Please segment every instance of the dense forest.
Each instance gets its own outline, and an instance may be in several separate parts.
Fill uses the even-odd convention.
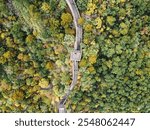
[[[79,64],[78,82],[67,101],[66,106],[68,112],[150,112],[150,0],[75,0],[77,6],[79,10],[81,17],[78,22],[83,28],[82,54],[82,58]],[[65,1],[66,0],[0,0],[0,112],[58,112],[58,103],[70,85],[72,72],[71,68],[72,64],[70,60],[70,53],[73,49],[75,40],[75,29],[71,12]]]

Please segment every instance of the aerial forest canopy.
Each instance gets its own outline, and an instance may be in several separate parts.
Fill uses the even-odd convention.
[[[78,22],[83,28],[82,54],[82,58],[79,64],[79,69],[78,82],[68,99],[66,106],[68,112],[150,112],[150,0],[75,0],[77,6],[81,16]],[[57,112],[57,107],[58,103],[70,85],[72,72],[71,68],[72,64],[70,60],[70,53],[73,49],[75,40],[76,33],[71,12],[65,1],[66,0],[0,0],[0,112]]]

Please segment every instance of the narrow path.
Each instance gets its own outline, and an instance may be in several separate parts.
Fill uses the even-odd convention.
[[[73,1],[75,0],[66,0],[67,3],[70,9],[73,16],[75,28],[76,28],[76,39],[75,43],[74,48],[78,50],[79,48],[80,50],[79,46],[80,48],[80,44],[82,41],[82,28],[78,23],[78,19],[80,18],[80,14],[77,7],[75,2]]]
[[[61,100],[59,104],[59,113],[65,113],[66,111],[65,106],[64,106],[68,97],[73,89],[77,82],[78,70],[78,63],[81,59],[81,49],[80,45],[82,41],[82,28],[78,23],[78,19],[80,18],[80,14],[76,5],[75,1],[73,0],[65,0],[69,7],[71,11],[73,18],[74,23],[76,30],[76,37],[74,45],[74,50],[71,54],[71,59],[73,63],[72,72],[72,82],[69,88],[68,89],[68,90],[64,96]]]

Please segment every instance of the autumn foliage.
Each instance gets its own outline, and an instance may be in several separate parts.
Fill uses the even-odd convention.
[[[70,96],[66,104],[68,112],[150,112],[150,41],[149,37],[150,31],[150,7],[150,2],[147,0],[76,0],[76,3],[82,17],[77,21],[83,28],[82,59],[79,65],[79,69],[78,82]],[[72,15],[64,0],[21,0],[23,1],[15,0],[8,4],[6,0],[0,0],[0,112],[57,112],[57,107],[58,103],[68,88],[71,82],[72,64],[70,60],[70,52],[72,51],[75,38],[75,30]]]

